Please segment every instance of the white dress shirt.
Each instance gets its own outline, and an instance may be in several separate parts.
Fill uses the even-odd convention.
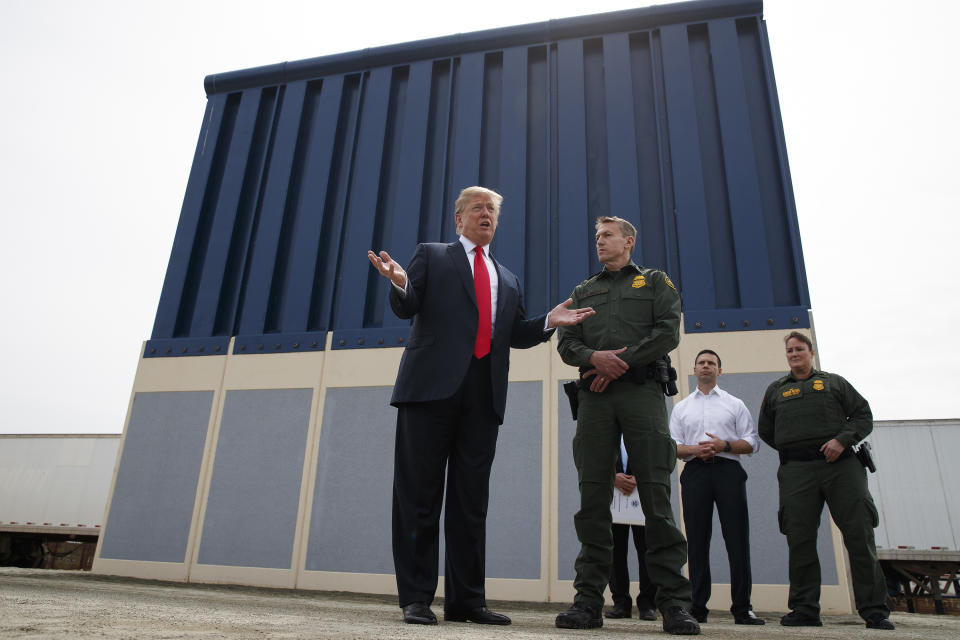
[[[489,245],[482,247],[484,261],[487,267],[488,275],[490,281],[491,295],[491,343],[496,324],[496,313],[498,301],[499,279],[499,274],[493,261],[489,254]],[[467,259],[471,272],[471,276],[473,276],[475,255],[474,250],[477,245],[465,237],[461,235],[458,240],[462,245],[466,253]],[[394,283],[393,286],[401,295],[405,296],[406,292],[405,288],[401,288]],[[543,331],[548,331],[549,315],[544,321]],[[406,285],[409,286],[409,279]]]
[[[499,284],[499,274],[492,259],[489,255],[489,245],[482,248],[484,261],[487,267],[488,277],[490,281],[491,295],[491,338],[495,324]],[[472,277],[473,276],[475,256],[473,252],[477,245],[462,235],[458,238],[465,250]],[[393,283],[393,287],[403,296],[406,296],[406,289],[400,287]],[[406,284],[409,287],[409,278]]]
[[[751,445],[753,453],[759,449],[759,441],[756,425],[744,403],[739,399],[716,386],[706,395],[697,388],[683,400],[673,407],[669,425],[671,437],[679,444],[692,446],[709,439],[708,432],[721,439],[732,443],[742,439]],[[740,455],[730,452],[722,452],[717,455],[738,461]],[[687,456],[683,461],[690,461],[694,456]]]

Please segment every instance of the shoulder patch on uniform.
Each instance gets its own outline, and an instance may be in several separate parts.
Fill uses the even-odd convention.
[[[638,275],[633,279],[632,286],[634,288],[643,288],[646,284],[645,277],[642,275]]]
[[[676,291],[677,290],[675,285],[674,284],[668,276],[664,275],[665,281],[667,285]]]

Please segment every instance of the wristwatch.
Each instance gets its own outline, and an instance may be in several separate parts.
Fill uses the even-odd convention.
[[[732,448],[732,445],[730,441],[725,441],[726,446],[725,447],[723,451],[726,452],[730,452]]]

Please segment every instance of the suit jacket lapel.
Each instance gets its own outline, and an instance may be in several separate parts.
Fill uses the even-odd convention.
[[[506,298],[504,285],[505,281],[502,275],[502,268],[498,261],[497,261],[491,257],[491,259],[494,263],[498,280],[498,294],[497,307],[494,319],[495,322],[499,320],[503,317],[503,312],[506,302]]]
[[[475,308],[477,307],[476,295],[471,268],[463,246],[458,240],[452,243],[447,246],[447,253],[452,261],[465,289]]]

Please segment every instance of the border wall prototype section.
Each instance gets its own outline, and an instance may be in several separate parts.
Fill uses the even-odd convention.
[[[685,396],[694,355],[702,346],[717,349],[727,366],[722,381],[756,412],[764,387],[785,369],[781,339],[790,329],[810,330],[809,298],[761,2],[710,0],[652,7],[453,36],[208,76],[208,101],[152,335],[141,353],[95,571],[142,577],[385,593],[395,593],[390,537],[390,507],[395,411],[387,403],[410,325],[389,313],[386,281],[371,269],[365,251],[384,248],[405,263],[419,241],[454,240],[453,201],[462,187],[483,183],[506,196],[492,252],[522,280],[528,313],[541,313],[564,299],[579,281],[600,268],[593,249],[593,220],[610,212],[632,220],[639,230],[635,261],[667,270],[684,297],[684,337],[674,357]],[[509,397],[491,484],[487,560],[488,594],[493,599],[569,600],[572,595],[577,489],[570,449],[573,427],[559,384],[577,374],[560,362],[553,343],[512,354]],[[760,610],[783,609],[786,602],[786,545],[776,528],[775,455],[764,449],[748,461],[756,607]],[[823,519],[824,610],[851,610],[842,546]],[[717,583],[728,573],[721,544],[712,570]],[[729,591],[716,584],[711,608],[723,608]]]

